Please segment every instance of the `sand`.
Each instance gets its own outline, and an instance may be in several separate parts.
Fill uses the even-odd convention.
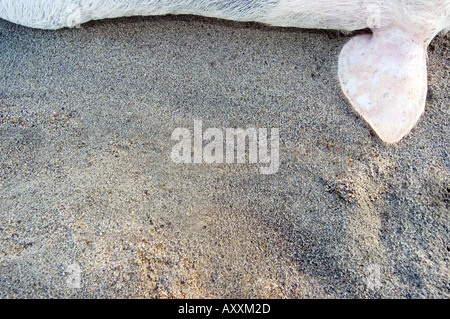
[[[429,49],[429,92],[425,113],[410,134],[395,146],[384,145],[345,101],[337,79],[337,56],[349,37],[338,32],[280,28],[187,16],[125,18],[91,22],[76,28],[53,31],[34,30],[0,20],[0,298],[449,298],[449,233],[450,169],[449,146],[449,35],[435,38]],[[178,127],[193,129],[194,120],[202,120],[203,128],[280,128],[279,172],[269,175],[260,174],[259,164],[175,164],[171,158],[173,130]]]

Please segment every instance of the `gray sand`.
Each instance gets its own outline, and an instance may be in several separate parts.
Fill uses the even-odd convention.
[[[78,28],[55,31],[33,30],[0,20],[0,298],[126,298],[130,297],[191,298],[221,297],[246,298],[268,297],[279,298],[449,298],[449,227],[450,175],[449,142],[449,36],[435,38],[429,50],[429,94],[426,109],[416,128],[398,145],[385,146],[353,111],[342,96],[337,79],[337,56],[348,38],[338,32],[276,28],[188,16],[170,17],[141,17],[91,22]],[[204,128],[267,127],[280,129],[280,169],[275,175],[261,175],[256,164],[174,164],[169,156],[173,145],[170,135],[177,126],[192,129],[194,119],[202,119]]]

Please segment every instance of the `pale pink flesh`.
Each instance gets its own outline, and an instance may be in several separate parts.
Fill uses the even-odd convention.
[[[418,43],[404,30],[397,28],[375,29],[372,35],[362,35],[354,37],[345,45],[340,54],[338,76],[344,93],[355,110],[366,120],[381,139],[387,143],[395,143],[402,139],[414,126],[424,110],[427,90],[426,45],[422,43]]]

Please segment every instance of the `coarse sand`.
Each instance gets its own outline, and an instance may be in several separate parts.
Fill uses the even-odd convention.
[[[131,17],[90,22],[77,28],[48,31],[25,28],[0,19],[0,298],[449,298],[449,209],[450,203],[449,110],[450,35],[435,37],[429,48],[429,91],[425,112],[412,132],[397,145],[384,145],[343,98],[337,78],[338,54],[349,37],[339,32],[278,28],[190,16]],[[201,120],[204,128],[279,128],[279,168],[275,174],[260,174],[260,164],[178,164],[171,161],[172,133],[177,127],[193,130],[194,120]]]

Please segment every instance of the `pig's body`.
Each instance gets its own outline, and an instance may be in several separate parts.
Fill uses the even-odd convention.
[[[190,14],[239,21],[254,21],[276,26],[287,26],[305,28],[337,29],[350,31],[366,27],[370,12],[364,8],[360,8],[360,12],[355,15],[355,1],[301,1],[279,0],[144,0],[80,0],[1,0],[0,13],[1,17],[12,22],[35,28],[48,29],[57,29],[83,23],[92,20],[140,15]],[[351,11],[352,15],[343,16]]]
[[[426,58],[426,47],[436,34],[450,27],[450,0],[263,0],[102,0],[0,0],[0,18],[29,27],[45,29],[56,29],[78,25],[91,20],[140,15],[190,14],[239,21],[253,21],[275,26],[280,26],[351,31],[370,27],[374,34],[354,37],[342,50],[339,60],[339,77],[343,91],[353,107],[373,128],[384,142],[393,143],[399,141],[413,127],[424,110],[427,87]]]

